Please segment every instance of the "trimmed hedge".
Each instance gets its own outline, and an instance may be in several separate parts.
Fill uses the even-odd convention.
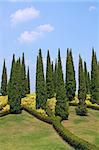
[[[90,108],[95,110],[99,110],[99,106],[97,104],[96,106],[92,104],[86,104],[87,108]],[[74,102],[70,102],[69,105],[72,106],[78,106],[78,103]]]
[[[99,148],[92,144],[80,138],[72,133],[61,124],[61,119],[60,117],[56,117],[52,116],[52,117],[42,115],[39,113],[35,111],[37,110],[33,110],[25,106],[23,109],[37,118],[47,123],[52,124],[54,128],[62,138],[77,150],[99,150]]]
[[[5,112],[0,112],[0,117],[1,117],[5,116],[9,114],[9,111]]]
[[[35,110],[29,108],[25,106],[24,105],[23,110],[25,110],[26,111],[37,118],[38,119],[47,123],[52,124],[52,122],[50,118],[50,117],[42,115]]]

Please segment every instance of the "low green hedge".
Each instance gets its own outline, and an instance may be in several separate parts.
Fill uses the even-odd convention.
[[[50,118],[50,117],[42,115],[35,110],[32,109],[25,106],[24,105],[23,110],[24,110],[28,112],[29,113],[42,121],[46,122],[47,123],[52,124],[52,122]]]
[[[88,109],[89,108],[96,110],[99,110],[99,105],[90,104],[86,104]],[[70,102],[69,105],[72,106],[78,106],[78,103],[74,102]]]
[[[99,150],[99,148],[98,148],[94,145],[93,145],[90,143],[80,138],[72,133],[61,124],[61,119],[60,117],[50,116],[51,117],[42,115],[39,113],[35,111],[37,110],[33,110],[25,106],[23,109],[31,114],[37,118],[47,123],[52,124],[54,128],[62,138],[77,150]]]
[[[0,117],[1,117],[5,116],[9,114],[9,111],[5,112],[0,111],[2,112],[0,112]]]
[[[53,126],[60,136],[67,142],[77,150],[99,150],[99,148],[94,145],[93,145],[90,143],[80,138],[72,133],[67,129],[59,122],[57,121],[53,121]]]

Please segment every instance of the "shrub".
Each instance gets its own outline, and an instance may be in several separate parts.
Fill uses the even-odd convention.
[[[5,106],[7,105],[8,101],[8,96],[0,96],[0,110]]]
[[[47,105],[51,110],[54,114],[55,112],[56,101],[57,101],[55,97],[52,98],[47,100]]]
[[[82,116],[86,116],[87,114],[87,108],[86,110],[87,106],[83,104],[81,105],[77,105],[79,106],[75,108],[77,109],[74,110],[76,110],[76,114]]]

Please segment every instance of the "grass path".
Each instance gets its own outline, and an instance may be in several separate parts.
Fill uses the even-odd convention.
[[[98,146],[99,146],[99,111],[90,109],[88,109],[88,116],[82,117],[76,115],[75,112],[75,107],[72,107],[71,105],[70,109],[70,113],[69,120],[65,121],[63,121],[63,125],[72,132],[78,136],[86,140],[86,141],[90,141],[89,142]]]
[[[24,111],[23,112],[21,115],[8,115],[4,117],[0,118],[0,149],[3,150],[73,150],[73,148],[71,147],[62,140],[55,131],[50,125],[43,122],[35,118],[29,114]]]

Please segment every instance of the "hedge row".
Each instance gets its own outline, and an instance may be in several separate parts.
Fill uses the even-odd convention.
[[[5,116],[9,114],[9,111],[3,112],[1,110],[0,114],[0,118],[1,117]]]
[[[88,105],[87,103],[87,108],[90,108],[95,110],[99,110],[99,106],[97,104],[96,106],[92,104],[93,105]],[[72,106],[77,106],[79,104],[75,102],[70,102],[69,105]]]
[[[54,128],[62,138],[77,150],[98,150],[99,148],[98,148],[94,145],[93,145],[90,143],[80,138],[72,133],[61,124],[61,120],[60,117],[53,117],[55,116],[50,117],[42,115],[34,110],[31,109],[25,106],[23,109],[31,114],[37,118],[47,123],[52,124]]]

